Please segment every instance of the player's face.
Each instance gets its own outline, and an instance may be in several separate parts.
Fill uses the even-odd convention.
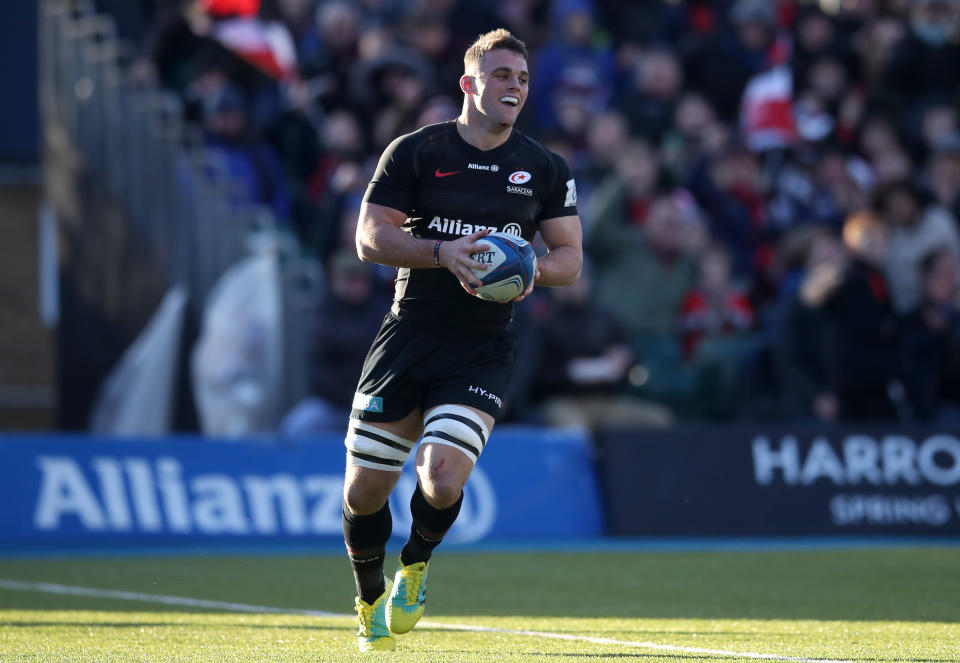
[[[474,80],[474,104],[481,113],[501,126],[512,126],[524,104],[528,93],[529,79],[526,60],[519,54],[506,49],[494,49],[484,54],[481,63],[481,70]]]

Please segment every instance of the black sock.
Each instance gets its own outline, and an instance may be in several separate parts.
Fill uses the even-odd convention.
[[[401,552],[401,561],[404,566],[420,562],[427,562],[430,558],[433,550],[442,541],[444,536],[453,524],[459,514],[463,499],[463,492],[455,504],[443,509],[436,509],[427,502],[418,483],[410,503],[413,524],[410,537]]]
[[[366,603],[371,604],[385,591],[385,585],[383,572],[386,543],[392,531],[392,520],[388,503],[378,511],[369,515],[357,515],[350,512],[344,503],[342,509],[344,538],[348,554],[355,578],[358,596]]]

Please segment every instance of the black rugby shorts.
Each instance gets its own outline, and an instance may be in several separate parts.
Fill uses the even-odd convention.
[[[424,323],[402,320],[391,312],[387,314],[365,360],[353,403],[351,417],[369,422],[387,422],[402,419],[417,407],[423,412],[440,405],[453,404],[476,408],[494,417],[499,415],[515,359],[516,337],[513,332],[482,336],[464,336],[431,327]]]

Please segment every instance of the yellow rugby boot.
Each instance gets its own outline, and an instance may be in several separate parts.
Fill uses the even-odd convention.
[[[409,632],[421,618],[425,609],[427,562],[419,562],[404,567],[401,562],[395,576],[387,607],[387,623],[391,632],[401,634]]]
[[[387,579],[385,591],[372,604],[368,604],[359,597],[355,598],[355,609],[358,614],[358,647],[361,652],[370,651],[385,651],[394,650],[396,645],[395,639],[391,636],[386,617],[386,607],[391,591],[391,583]]]

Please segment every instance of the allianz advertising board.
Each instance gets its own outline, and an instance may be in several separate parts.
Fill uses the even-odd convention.
[[[616,534],[721,535],[956,535],[960,534],[960,438],[945,431],[869,430],[837,427],[823,430],[706,427],[665,432],[605,431],[597,438],[602,451],[601,471],[607,502],[610,531]]]
[[[78,437],[7,437],[0,437],[0,504],[0,550],[13,551],[65,547],[216,543],[241,546],[255,542],[334,543],[341,542],[341,502],[345,449],[339,436],[298,443],[279,441],[214,442],[197,438],[144,441]],[[460,517],[448,537],[450,541],[465,543],[500,540],[597,536],[605,531],[599,491],[592,467],[589,440],[584,435],[545,431],[527,432],[505,429],[495,432],[467,485]],[[416,480],[410,459],[391,498],[395,535],[405,536],[410,529],[409,504]]]

